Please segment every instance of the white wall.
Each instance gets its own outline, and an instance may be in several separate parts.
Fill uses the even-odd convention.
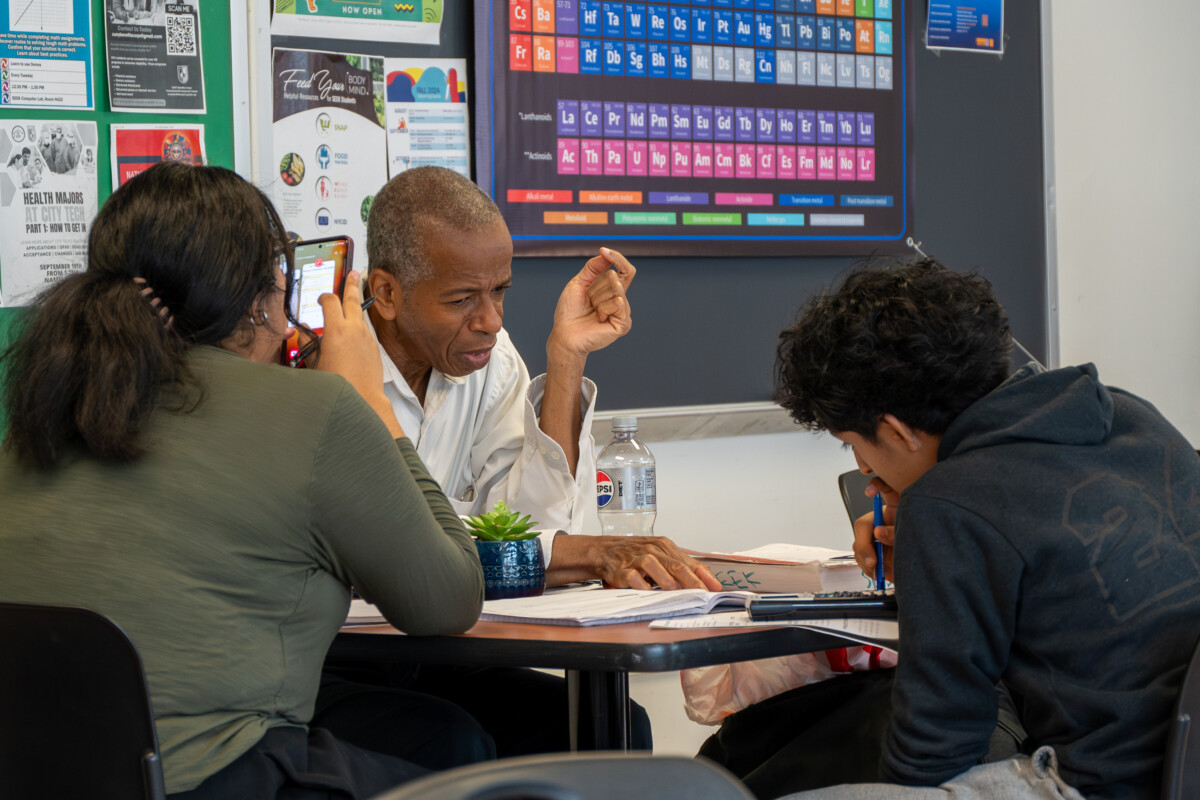
[[[1200,221],[1200,96],[1195,86],[1192,39],[1200,26],[1200,4],[1192,0],[1165,0],[1144,6],[1119,0],[1044,0],[1052,3],[1052,52],[1054,151],[1056,170],[1060,364],[1096,361],[1104,381],[1135,391],[1152,402],[1200,447],[1200,258],[1195,240]],[[847,522],[835,487],[835,474],[853,467],[853,459],[833,439],[794,434],[653,444],[659,468],[660,508],[657,530],[690,547],[720,549],[731,539],[748,547],[781,539],[848,548]],[[632,676],[632,695],[652,713],[657,752],[693,754],[712,729],[693,724],[684,716],[677,674]]]
[[[1195,241],[1200,213],[1200,94],[1195,87],[1194,34],[1200,27],[1200,4],[1192,0],[1163,0],[1147,5],[1110,0],[1054,0],[1052,6],[1055,155],[1056,159],[1060,364],[1096,361],[1102,379],[1150,399],[1196,446],[1200,446],[1200,254]]]

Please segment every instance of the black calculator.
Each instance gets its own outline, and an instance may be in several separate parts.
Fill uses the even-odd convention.
[[[752,620],[760,621],[797,619],[866,618],[897,618],[897,606],[894,589],[876,590],[789,594],[781,595],[761,595],[747,599],[746,607]]]

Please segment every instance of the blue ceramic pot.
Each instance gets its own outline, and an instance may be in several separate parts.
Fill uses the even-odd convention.
[[[541,595],[544,589],[546,578],[541,545],[539,538],[519,541],[475,541],[483,570],[485,585],[485,600]]]

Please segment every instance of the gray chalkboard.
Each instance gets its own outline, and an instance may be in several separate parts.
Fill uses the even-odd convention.
[[[1047,328],[1040,3],[1006,3],[1006,51],[1003,56],[927,51],[919,41],[915,49],[915,237],[927,253],[957,271],[978,270],[992,282],[1009,315],[1014,335],[1039,359],[1045,361]],[[630,294],[635,327],[625,338],[589,358],[587,374],[599,384],[598,408],[615,409],[763,401],[772,399],[774,353],[778,332],[791,322],[804,300],[825,287],[857,260],[849,258],[740,258],[691,259],[639,258],[639,272]],[[544,367],[544,345],[558,292],[583,263],[577,259],[519,259],[514,262],[514,288],[506,298],[505,324],[535,374]],[[923,39],[927,4],[918,0],[909,4],[910,30]]]

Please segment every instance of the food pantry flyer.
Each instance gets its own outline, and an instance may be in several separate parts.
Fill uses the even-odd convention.
[[[204,125],[154,125],[114,124],[110,126],[111,138],[112,188],[114,192],[121,184],[158,162],[175,161],[196,165],[204,165]]]
[[[273,160],[279,171],[279,179],[274,185],[274,203],[289,231],[303,239],[348,234],[357,244],[355,266],[365,272],[366,234],[366,218],[374,195],[386,181],[386,146],[384,126],[383,59],[321,52],[280,49],[274,50],[273,121]]]
[[[97,129],[94,122],[70,121],[4,120],[0,125],[0,281],[6,306],[27,305],[40,290],[65,276],[85,269],[88,230],[97,211]]]

